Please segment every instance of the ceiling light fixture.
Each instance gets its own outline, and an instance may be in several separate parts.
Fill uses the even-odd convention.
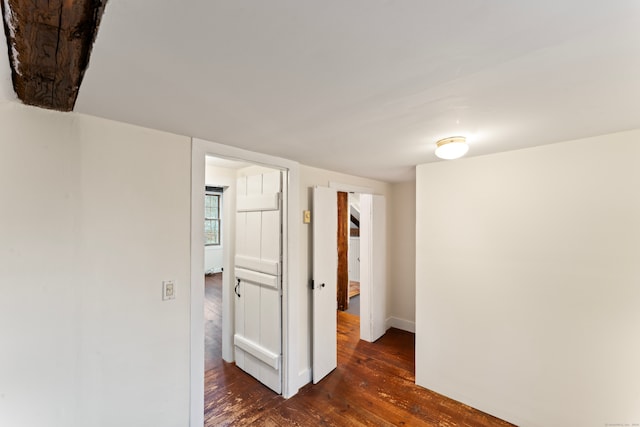
[[[466,142],[466,138],[461,136],[457,136],[455,137],[451,137],[440,140],[436,143],[437,147],[435,151],[436,156],[442,159],[450,160],[454,159],[458,159],[466,154],[469,148]]]

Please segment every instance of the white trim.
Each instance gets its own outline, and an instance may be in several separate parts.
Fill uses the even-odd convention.
[[[207,181],[205,177],[206,185],[223,188],[222,208],[223,212],[222,216],[221,245],[217,249],[222,251],[223,260],[222,265],[216,272],[222,272],[224,266],[232,265],[230,260],[235,250],[235,242],[233,238],[234,234],[236,217],[235,212],[236,187],[237,181],[235,177],[225,176],[216,176],[214,181]],[[235,355],[233,341],[234,328],[233,293],[233,279],[232,275],[228,274],[222,276],[222,305],[224,308],[222,311],[222,356],[224,361],[231,363],[235,361]],[[207,170],[211,165],[209,159],[205,159],[205,176]],[[216,168],[219,166],[212,166]]]
[[[360,270],[359,274],[360,278],[360,339],[370,342],[374,342],[372,328],[373,302],[373,274],[372,259],[373,255],[372,250],[373,241],[372,236],[373,231],[372,220],[372,195],[363,193],[360,197]]]
[[[413,333],[415,333],[415,321],[399,318],[392,316],[386,319],[386,328],[387,330],[392,327],[398,329]]]
[[[373,188],[356,186],[337,182],[329,181],[329,188],[337,189],[337,191],[357,193],[366,194],[374,194]]]
[[[192,137],[191,224],[191,302],[190,319],[191,323],[190,362],[190,427],[201,427],[204,423],[204,316],[203,312],[204,300],[204,238],[201,228],[204,218],[204,198],[199,196],[205,191],[205,159],[207,155],[242,161],[286,170],[285,193],[283,200],[283,221],[286,225],[283,229],[283,310],[282,317],[283,327],[282,334],[283,344],[282,367],[283,381],[282,388],[285,399],[294,395],[299,391],[297,362],[299,351],[298,325],[299,283],[299,228],[297,222],[290,220],[297,217],[299,209],[300,166],[297,162],[199,139]],[[232,257],[226,257],[224,269],[232,272]]]
[[[361,196],[361,202],[363,197],[371,198],[371,203],[370,244],[369,249],[371,254],[370,263],[370,285],[371,330],[373,342],[383,336],[386,331],[385,327],[385,323],[387,316],[387,300],[388,296],[387,273],[387,241],[386,232],[387,228],[386,213],[386,201],[384,196],[381,195]]]
[[[205,155],[196,150],[192,142],[191,185],[191,275],[190,298],[190,427],[202,427],[204,423],[204,312],[204,274],[204,234],[201,227],[193,226],[204,222],[204,197],[201,197],[205,189]]]

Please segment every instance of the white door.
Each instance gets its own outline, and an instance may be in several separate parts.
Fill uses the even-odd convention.
[[[360,200],[361,213],[360,220],[360,278],[361,282],[360,333],[361,339],[372,342],[381,337],[386,331],[386,302],[387,298],[386,263],[387,254],[386,231],[385,200],[384,196],[363,194]]]
[[[360,282],[360,237],[350,237],[349,242],[348,254],[349,260],[349,270],[348,272],[350,281]]]
[[[234,344],[236,365],[276,392],[281,393],[282,385],[281,298],[281,228],[282,224],[281,203],[282,180],[280,170],[266,173],[238,178],[237,189],[237,200],[235,272],[235,325]]]
[[[313,383],[317,383],[329,373],[337,367],[337,223],[337,193],[335,189],[315,186],[313,196],[313,214],[312,218],[313,230],[313,306],[312,361]]]

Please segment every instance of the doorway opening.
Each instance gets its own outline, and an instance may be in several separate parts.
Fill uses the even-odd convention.
[[[297,192],[289,192],[288,188],[297,188],[299,180],[299,166],[296,162],[193,138],[192,143],[192,184],[191,261],[191,392],[190,427],[200,427],[204,424],[205,402],[205,380],[212,380],[209,376],[205,379],[205,331],[207,324],[205,320],[205,309],[210,310],[212,316],[218,311],[217,331],[213,330],[208,350],[217,347],[214,353],[223,368],[214,370],[223,381],[230,368],[237,369],[231,362],[235,362],[234,321],[234,281],[238,275],[234,268],[235,259],[235,224],[237,169],[244,167],[263,168],[277,171],[278,180],[283,186],[281,193],[271,201],[279,203],[282,220],[277,224],[282,236],[281,265],[278,269],[279,296],[280,304],[278,326],[280,350],[274,357],[278,363],[282,396],[290,397],[298,392],[297,364],[290,362],[296,360],[297,338],[297,325],[291,315],[299,298],[297,288],[289,286],[290,278],[299,276],[298,250],[299,230],[289,220],[293,211],[298,212],[299,200]],[[219,230],[224,262],[219,272],[216,267],[205,268],[205,236],[203,232],[205,217],[205,193],[207,185],[222,188],[221,208]],[[233,174],[218,177],[213,181],[207,181],[207,162],[211,157],[227,163],[224,167],[236,170]],[[217,299],[217,308],[206,305],[205,291]],[[243,280],[242,289],[246,288],[248,282],[257,283],[261,277],[259,273]],[[245,203],[244,212],[251,211]],[[204,276],[209,269],[212,274]],[[210,361],[206,366],[211,368]]]
[[[209,369],[223,370],[223,362],[242,370],[280,395],[282,388],[282,309],[281,305],[282,265],[282,210],[281,201],[286,194],[282,181],[283,172],[277,169],[207,155],[205,168],[204,219],[205,251],[204,255],[205,295],[204,315],[205,341],[205,393],[214,388],[219,389],[218,376]]]
[[[358,314],[360,318],[360,339],[373,342],[382,336],[386,330],[387,271],[386,266],[386,204],[384,196],[376,195],[373,189],[334,182],[330,182],[329,187],[337,192],[338,202],[338,221],[347,226],[346,231],[338,234],[338,254],[343,250],[347,251],[345,259],[347,277],[346,286],[350,291],[352,279],[356,274],[349,274],[349,254],[354,257],[357,248],[356,262],[358,295],[356,302],[348,298],[349,291],[338,289],[338,307],[340,307],[340,297],[348,302],[358,303]],[[352,222],[353,228],[357,228],[357,238],[351,239]],[[336,287],[340,288],[340,274],[338,274],[338,283]],[[353,241],[355,247],[350,247]]]
[[[386,332],[386,282],[387,278],[386,261],[386,206],[384,197],[380,195],[373,195],[371,190],[330,182],[329,187],[315,186],[313,193],[314,220],[312,221],[313,247],[312,316],[313,322],[312,351],[312,379],[314,384],[319,382],[337,366],[337,318],[344,311],[337,310],[343,300],[343,310],[348,303],[349,285],[348,265],[349,223],[351,219],[348,207],[348,192],[360,193],[359,226],[359,267],[360,303],[358,320],[360,332],[359,338],[365,341],[374,342]],[[339,221],[338,209],[343,212]],[[339,259],[343,265],[338,266]],[[339,238],[343,243],[338,244]]]
[[[224,267],[232,256],[234,247],[233,236],[235,201],[236,193],[235,184],[237,171],[250,165],[247,163],[210,156],[206,156],[205,172],[204,213],[204,225],[205,241],[204,252],[205,298],[204,303],[205,359],[205,373],[216,366],[223,360],[231,364],[234,360],[232,348],[228,345],[232,338],[233,312],[229,303],[228,287],[232,280],[229,269],[224,275]],[[223,325],[232,327],[223,328]]]
[[[338,285],[338,309],[352,315],[360,317],[360,208],[359,206],[360,194],[351,192],[347,193],[339,192],[338,199],[338,221],[346,223],[346,232],[341,232],[339,226],[338,237],[338,252],[341,252],[340,246],[346,247],[346,260],[341,260],[347,263],[346,291],[342,290],[346,295],[340,295],[341,289],[340,282]],[[341,198],[345,198],[340,194],[346,194],[347,208],[340,208]],[[340,300],[347,303],[341,309],[340,305]],[[340,271],[340,259],[338,270]]]

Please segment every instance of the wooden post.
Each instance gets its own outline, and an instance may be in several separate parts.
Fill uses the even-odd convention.
[[[348,250],[349,228],[349,210],[348,193],[344,192],[337,192],[338,216],[337,232],[338,252],[337,285],[337,295],[338,309],[343,311],[348,309],[349,300],[348,295],[349,287],[348,264]]]

